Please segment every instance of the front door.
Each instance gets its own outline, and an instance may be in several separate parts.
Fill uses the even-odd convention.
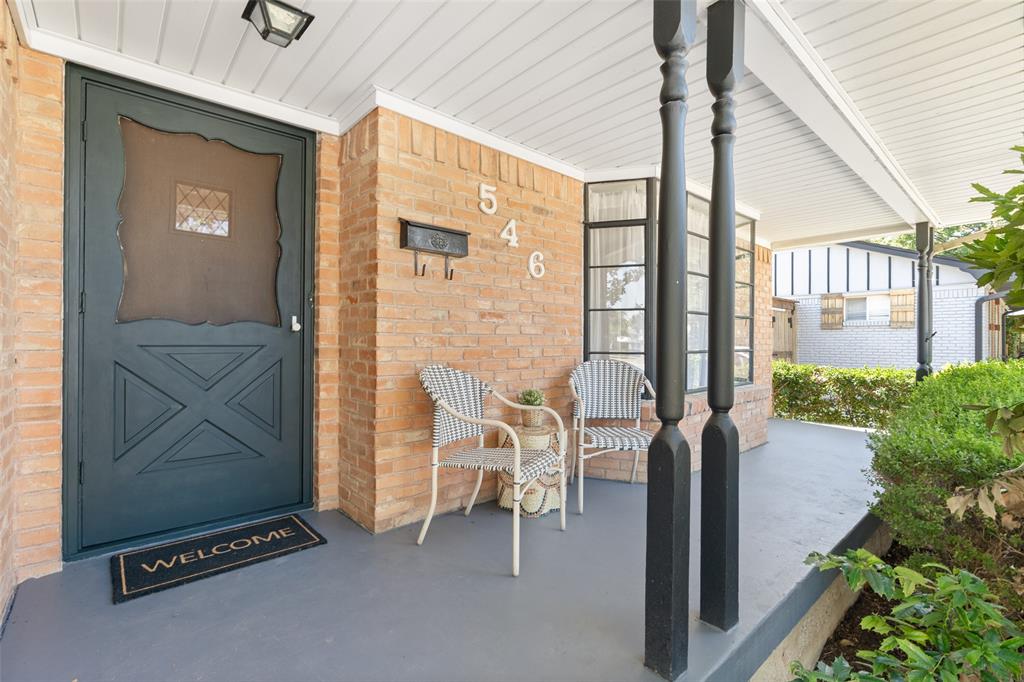
[[[78,457],[77,495],[71,495],[69,554],[132,543],[217,522],[304,506],[310,502],[308,415],[307,339],[311,323],[307,254],[310,213],[310,134],[83,69],[69,68],[69,114],[81,117],[81,140],[69,135],[69,231],[79,259],[69,270],[69,299],[78,284],[78,323],[69,365],[69,384],[78,387],[69,409],[69,457]]]

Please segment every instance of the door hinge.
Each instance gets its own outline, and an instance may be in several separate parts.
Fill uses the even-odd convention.
[[[79,299],[79,308],[78,310],[79,314],[84,314],[86,307],[86,291],[81,291]]]
[[[81,485],[84,483],[84,461],[79,461],[78,466],[78,484]]]
[[[83,119],[81,123],[81,138],[84,142],[87,138],[87,121]]]

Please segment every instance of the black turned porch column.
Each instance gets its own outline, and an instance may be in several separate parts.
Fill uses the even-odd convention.
[[[710,209],[709,348],[708,402],[712,412],[702,431],[700,598],[700,617],[705,622],[725,631],[738,622],[739,444],[738,430],[729,413],[734,404],[735,290],[735,187],[733,171],[733,150],[736,126],[733,92],[743,75],[744,4],[733,0],[719,0],[708,7],[707,82],[714,97],[712,131],[714,165]]]
[[[932,339],[934,335],[932,327],[932,290],[933,268],[932,259],[934,248],[934,231],[928,222],[916,223],[916,245],[918,253],[917,304],[916,328],[917,332],[917,357],[916,380],[920,381],[932,374]]]
[[[663,85],[660,93],[662,129],[662,165],[659,208],[657,291],[656,370],[657,384],[656,413],[662,424],[648,449],[648,482],[645,613],[645,664],[667,680],[676,680],[687,668],[687,653],[689,596],[688,590],[690,499],[690,450],[677,424],[684,417],[685,397],[686,319],[686,240],[687,200],[685,187],[684,132],[687,107],[686,56],[696,37],[696,0],[654,0],[654,44],[662,60]]]

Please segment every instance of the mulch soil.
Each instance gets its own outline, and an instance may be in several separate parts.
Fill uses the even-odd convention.
[[[878,634],[860,629],[860,622],[866,615],[887,613],[893,605],[866,587],[857,600],[851,607],[825,644],[819,659],[829,663],[841,655],[851,664],[859,660],[856,653],[861,650],[877,649],[883,638]],[[911,553],[905,548],[895,543],[883,557],[891,565],[901,564]]]

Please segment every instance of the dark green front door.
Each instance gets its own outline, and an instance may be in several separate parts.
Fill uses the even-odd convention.
[[[77,261],[72,268],[80,290],[78,320],[69,370],[78,393],[68,441],[78,459],[78,495],[72,495],[70,554],[129,543],[218,522],[302,506],[310,502],[308,415],[307,337],[311,322],[307,264],[311,138],[307,133],[82,70],[69,71],[69,114],[82,115],[82,137],[69,157],[69,200],[77,202],[68,220],[77,220]]]

